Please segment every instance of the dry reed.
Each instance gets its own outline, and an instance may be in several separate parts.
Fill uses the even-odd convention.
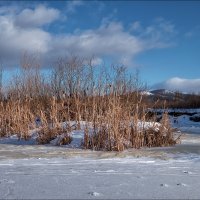
[[[164,114],[159,129],[155,130],[157,127],[154,119],[151,123],[156,125],[147,130],[144,126],[138,127],[139,123],[146,121],[147,115],[145,102],[139,92],[141,85],[136,75],[130,78],[123,66],[115,66],[109,71],[105,68],[95,70],[91,61],[87,63],[82,59],[75,57],[59,60],[57,67],[52,72],[51,78],[47,80],[40,74],[39,65],[32,63],[30,67],[26,57],[25,64],[22,64],[22,76],[15,77],[7,93],[0,101],[0,136],[9,136],[13,134],[17,134],[19,138],[28,139],[32,129],[39,128],[38,144],[43,144],[48,143],[59,135],[66,133],[66,137],[59,144],[69,144],[72,140],[70,133],[73,127],[67,126],[62,126],[63,122],[69,122],[72,120],[76,122],[76,128],[80,129],[80,122],[85,121],[88,123],[84,131],[83,148],[96,150],[119,151],[129,148],[139,148],[145,146],[149,147],[174,145],[176,143],[166,114]],[[37,117],[39,120],[39,125],[37,122]],[[92,129],[92,132],[88,129]]]

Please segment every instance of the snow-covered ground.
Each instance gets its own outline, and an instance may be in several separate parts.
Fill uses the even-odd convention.
[[[182,143],[173,147],[143,148],[138,150],[134,149],[127,150],[123,152],[106,152],[86,150],[81,149],[79,145],[83,136],[83,132],[76,130],[72,132],[73,142],[69,145],[60,147],[53,145],[57,142],[55,141],[48,145],[36,145],[35,138],[35,133],[30,141],[18,140],[16,136],[0,139],[0,199],[200,199],[200,134],[200,123],[190,121],[188,116],[181,116],[177,118],[178,123],[174,123],[174,119],[171,118],[172,125],[182,131],[187,131],[191,134],[184,134],[182,137]]]
[[[161,151],[157,148],[152,151],[148,149],[146,150],[138,150],[119,153],[94,152],[82,150],[82,151],[69,150],[61,147],[49,147],[45,146],[36,148],[27,146],[9,146],[3,147],[1,145],[0,153],[8,156],[1,158],[0,165],[0,197],[3,199],[82,199],[93,199],[97,198],[110,199],[164,199],[199,199],[200,195],[199,191],[200,185],[200,154],[192,153],[176,153]]]
[[[178,117],[174,117],[170,116],[170,119],[173,127],[178,129],[179,130],[183,132],[190,133],[199,134],[200,136],[200,122],[195,122],[191,120],[190,119],[191,116],[187,115],[183,114],[185,115],[182,115]],[[197,114],[193,115],[193,116],[197,116],[195,115]]]
[[[177,119],[177,123],[175,123],[172,125],[180,130],[180,131],[188,133],[193,133],[200,134],[200,123],[189,120],[189,117],[191,116],[185,115],[181,115],[183,116],[179,116]]]

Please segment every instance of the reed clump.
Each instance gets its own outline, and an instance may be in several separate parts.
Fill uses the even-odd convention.
[[[150,147],[163,146],[170,146],[176,144],[176,140],[174,137],[173,132],[166,112],[163,116],[160,124],[153,121],[146,122],[146,114],[145,109],[139,109],[140,105],[131,105],[128,103],[124,106],[125,102],[121,98],[114,96],[109,98],[106,102],[106,108],[104,113],[99,113],[94,109],[94,115],[92,123],[92,128],[93,132],[89,135],[88,129],[89,128],[85,129],[85,139],[83,142],[83,146],[87,149],[113,151],[121,151],[125,149],[132,148]],[[97,108],[95,105],[94,108]]]
[[[19,139],[29,139],[31,135],[31,131],[37,129],[38,133],[38,144],[45,144],[63,134],[66,134],[59,143],[60,145],[69,144],[72,140],[70,132],[75,129],[81,129],[81,122],[85,120],[84,137],[82,144],[83,148],[96,150],[117,151],[121,151],[128,148],[134,148],[175,145],[176,141],[173,136],[173,132],[167,119],[167,114],[164,115],[159,127],[155,119],[149,119],[146,104],[140,92],[143,86],[139,80],[137,73],[131,77],[124,66],[111,66],[109,69],[103,66],[96,67],[92,65],[92,60],[86,61],[75,56],[65,59],[60,59],[52,70],[51,75],[47,78],[41,74],[39,64],[32,60],[29,64],[27,56],[26,56],[19,75],[14,77],[9,87],[6,92],[1,94],[0,103],[0,137],[9,136],[14,134],[18,135]],[[149,128],[145,122],[148,118],[149,124]],[[69,125],[73,120],[74,126]]]

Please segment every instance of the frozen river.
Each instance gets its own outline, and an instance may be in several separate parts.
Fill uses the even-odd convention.
[[[61,147],[30,145],[0,144],[0,199],[68,199],[101,199],[154,199],[158,198],[175,199],[200,199],[200,139],[199,135],[190,135],[183,135],[183,144],[174,147],[131,150],[120,153],[112,152],[96,152],[87,150],[75,149],[69,149]]]

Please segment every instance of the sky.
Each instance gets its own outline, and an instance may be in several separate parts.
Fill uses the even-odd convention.
[[[129,71],[139,70],[141,80],[147,84],[149,89],[156,89],[165,88],[171,90],[177,90],[185,92],[200,92],[200,11],[200,1],[85,1],[74,0],[74,1],[0,1],[0,64],[4,69],[4,77],[6,81],[20,64],[20,60],[24,52],[35,53],[39,55],[42,65],[47,70],[60,57],[72,54],[79,55],[86,58],[94,57],[94,64],[109,63],[116,63],[126,65]]]

